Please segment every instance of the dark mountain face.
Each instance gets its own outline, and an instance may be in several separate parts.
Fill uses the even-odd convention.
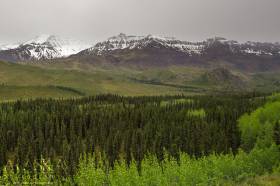
[[[152,36],[143,37],[129,36],[122,34],[118,36],[110,38],[106,41],[97,44],[93,47],[85,50],[75,55],[76,58],[80,58],[84,56],[88,59],[92,57],[96,57],[103,58],[104,63],[111,63],[117,65],[131,65],[143,67],[160,67],[172,65],[177,65],[196,66],[205,68],[214,67],[218,67],[222,64],[223,66],[227,65],[232,68],[247,72],[258,72],[280,70],[280,44],[248,42],[241,44],[235,41],[229,41],[223,38],[218,38],[208,39],[207,41],[195,43],[181,41],[170,38],[160,38]],[[92,62],[96,62],[93,59]]]
[[[190,66],[191,62],[190,57],[186,54],[177,51],[170,48],[166,48],[161,46],[151,45],[145,48],[141,49],[125,50],[119,50],[111,52],[106,55],[105,56],[106,59],[110,58],[114,58],[120,65],[130,65],[143,66],[143,67],[147,66],[151,66],[160,67],[170,65],[185,65],[189,64]]]
[[[213,86],[222,87],[227,89],[238,90],[243,90],[249,87],[247,83],[241,76],[233,74],[231,71],[225,68],[215,68],[217,69],[210,70],[208,71],[196,80],[196,82],[201,84]]]
[[[222,68],[217,68],[213,70],[206,73],[205,76],[205,77],[209,82],[214,84],[227,83],[240,84],[235,82],[241,82],[242,80],[237,76],[231,73],[228,69]]]

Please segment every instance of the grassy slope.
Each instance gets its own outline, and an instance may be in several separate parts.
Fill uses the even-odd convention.
[[[265,73],[261,73],[252,75],[252,84],[255,86],[257,90],[264,90],[279,91],[280,89],[280,76],[279,72],[273,72],[269,73],[267,72]]]
[[[195,67],[169,66],[171,67],[152,68],[118,67],[111,65],[98,65],[90,63],[64,60],[58,61],[51,61],[43,63],[36,63],[29,65],[0,62],[0,84],[8,85],[0,88],[0,99],[11,99],[37,97],[58,97],[81,96],[78,94],[70,91],[58,89],[50,86],[60,86],[72,88],[80,92],[84,95],[91,95],[103,93],[111,93],[136,96],[143,95],[181,94],[194,94],[221,89],[221,88],[206,84],[197,83],[197,79],[201,77],[207,70]],[[276,90],[278,83],[280,87],[280,80],[276,74],[269,73],[267,74],[255,75],[248,77],[243,77],[243,79],[248,79],[257,90]],[[271,81],[276,81],[275,85],[271,85]],[[279,79],[279,83],[275,80]]]
[[[53,62],[32,64],[38,66],[45,68],[54,69],[64,69],[91,72],[99,71],[100,72],[107,72],[113,75],[116,74],[120,75],[126,78],[133,78],[139,80],[143,80],[149,82],[160,82],[164,84],[171,84],[175,85],[184,86],[195,87],[195,89],[205,89],[205,88],[213,90],[225,89],[224,85],[220,86],[214,86],[208,83],[202,83],[197,81],[201,79],[206,72],[214,70],[210,66],[208,69],[190,66],[181,66],[177,65],[173,66],[155,68],[155,67],[143,68],[145,67],[128,66],[118,67],[111,64],[96,64],[89,62],[81,62],[73,60],[67,59],[65,60],[60,60]],[[248,73],[242,72],[234,68],[235,67],[228,66],[232,74],[239,77],[243,80],[246,85],[248,89],[252,90],[263,91],[271,91],[280,90],[280,72],[252,73]],[[216,67],[224,67],[224,62],[221,64],[217,61],[214,62],[217,63]],[[192,90],[188,89],[187,92],[192,92]]]
[[[10,63],[0,62],[0,86],[0,95],[2,99],[14,99],[24,97],[24,98],[35,97],[46,97],[50,96],[55,97],[68,96],[80,96],[72,91],[62,90],[51,86],[58,86],[69,87],[78,91],[86,95],[92,95],[102,93],[113,93],[125,95],[147,95],[170,94],[182,94],[182,89],[168,86],[145,84],[133,81],[128,78],[126,74],[133,74],[138,72],[122,70],[104,70],[92,68],[89,72],[89,70],[74,69],[62,67],[54,67],[50,64],[47,68],[39,66],[23,65]]]
[[[96,73],[106,77],[110,79],[114,79],[118,78],[117,81],[121,80],[121,81],[125,80],[129,84],[139,84],[142,86],[140,91],[137,95],[150,95],[159,94],[158,92],[166,89],[171,91],[161,92],[160,94],[169,94],[175,90],[176,93],[182,93],[193,94],[198,92],[201,93],[206,88],[213,88],[197,84],[194,80],[198,78],[205,73],[205,69],[194,67],[177,66],[161,67],[149,67],[121,66],[117,66],[110,64],[96,64],[83,62],[83,63],[77,61],[69,60],[63,61],[40,63],[41,64],[35,63],[31,65],[38,66],[45,69],[64,69],[90,73]],[[147,88],[161,88],[158,90],[154,90],[150,93],[147,92]],[[118,91],[116,92],[120,93],[123,91]],[[130,94],[128,95],[135,95],[134,93]],[[120,87],[121,89],[125,87]],[[144,88],[143,91],[141,89]]]
[[[75,97],[80,96],[79,94],[72,91],[64,90],[60,88],[49,86],[0,86],[0,102],[2,101],[6,101],[18,99],[24,99],[40,97],[44,97],[49,98],[47,97],[64,98]]]

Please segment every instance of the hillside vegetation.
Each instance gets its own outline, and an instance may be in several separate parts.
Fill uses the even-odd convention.
[[[225,68],[210,69],[208,70],[202,68],[173,66],[169,67],[152,68],[146,69],[115,66],[102,66],[89,63],[83,63],[65,60],[61,61],[46,62],[31,64],[19,64],[0,62],[0,83],[1,87],[0,92],[1,100],[13,100],[21,98],[58,97],[72,97],[87,96],[108,93],[130,96],[155,95],[172,95],[183,94],[187,95],[202,94],[224,91],[233,91],[237,92],[244,91],[254,91],[269,92],[279,90],[280,84],[277,82],[280,81],[280,77],[278,73],[244,74],[227,70],[220,70]],[[12,94],[7,91],[12,89]],[[56,87],[64,87],[63,89]]]

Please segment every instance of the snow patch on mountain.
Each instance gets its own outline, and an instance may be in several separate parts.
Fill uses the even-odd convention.
[[[98,43],[93,47],[88,49],[87,51],[88,53],[92,53],[98,55],[102,55],[107,52],[117,50],[130,49],[141,49],[146,47],[152,43],[152,42],[157,43],[164,47],[168,48],[172,48],[176,50],[184,52],[190,54],[200,54],[204,47],[204,43],[194,43],[181,41],[176,39],[172,37],[161,37],[152,35],[144,36],[128,36],[122,33],[121,34],[109,38],[106,41]]]
[[[43,34],[25,42],[19,44],[11,45],[7,45],[0,48],[0,50],[12,50],[20,54],[27,54],[29,55],[25,55],[27,59],[21,59],[24,60],[28,60],[33,59],[37,60],[44,59],[50,59],[66,57],[77,53],[90,47],[91,46],[90,44],[86,44],[80,41],[69,38],[63,38],[59,36]]]
[[[13,49],[17,48],[20,44],[7,44],[5,45],[6,44],[0,46],[0,52],[2,50],[6,50]]]
[[[62,38],[58,36],[44,34],[22,43],[11,45],[4,45],[0,46],[0,52],[4,59],[10,59],[13,61],[38,60],[43,59],[50,59],[67,57],[74,54],[104,55],[112,51],[119,50],[139,50],[147,48],[169,49],[184,53],[189,56],[212,55],[216,55],[215,53],[223,52],[227,54],[235,54],[263,56],[263,55],[270,56],[280,56],[280,43],[269,43],[251,42],[239,43],[236,41],[230,40],[220,37],[211,38],[201,42],[194,42],[182,41],[172,37],[161,37],[153,35],[141,36],[127,35],[122,33],[120,34],[109,38],[105,41],[97,43],[93,46],[70,38]]]
[[[279,54],[280,50],[280,46],[275,44],[269,43],[248,42],[244,43],[239,43],[233,40],[228,40],[221,37],[217,37],[211,38],[201,42],[191,42],[178,40],[173,37],[161,37],[152,35],[142,36],[136,36],[126,35],[122,33],[118,35],[108,38],[106,41],[97,43],[96,45],[82,52],[89,54],[99,55],[103,55],[111,51],[129,49],[129,50],[136,49],[142,49],[149,46],[160,47],[164,47],[179,51],[184,53],[190,56],[195,55],[203,55],[205,50],[214,46],[218,43],[224,47],[222,48],[227,48],[233,53],[238,53],[258,55],[268,55]]]

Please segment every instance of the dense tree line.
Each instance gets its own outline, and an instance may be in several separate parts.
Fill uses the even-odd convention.
[[[136,160],[139,171],[141,163],[146,154],[155,154],[159,162],[163,160],[165,151],[178,160],[180,152],[185,152],[192,156],[199,157],[213,152],[220,153],[237,152],[240,144],[240,135],[237,125],[238,118],[243,114],[254,110],[265,103],[265,96],[254,94],[246,94],[242,95],[233,95],[195,96],[191,97],[179,96],[137,97],[122,97],[114,95],[102,95],[79,99],[60,100],[50,99],[41,99],[4,103],[0,104],[0,171],[4,165],[9,165],[12,170],[15,165],[33,171],[42,158],[50,160],[54,167],[55,175],[63,176],[74,175],[79,163],[79,159],[82,154],[103,154],[100,158],[107,162],[109,167],[113,167],[115,161],[121,158],[129,165],[132,159]]]

